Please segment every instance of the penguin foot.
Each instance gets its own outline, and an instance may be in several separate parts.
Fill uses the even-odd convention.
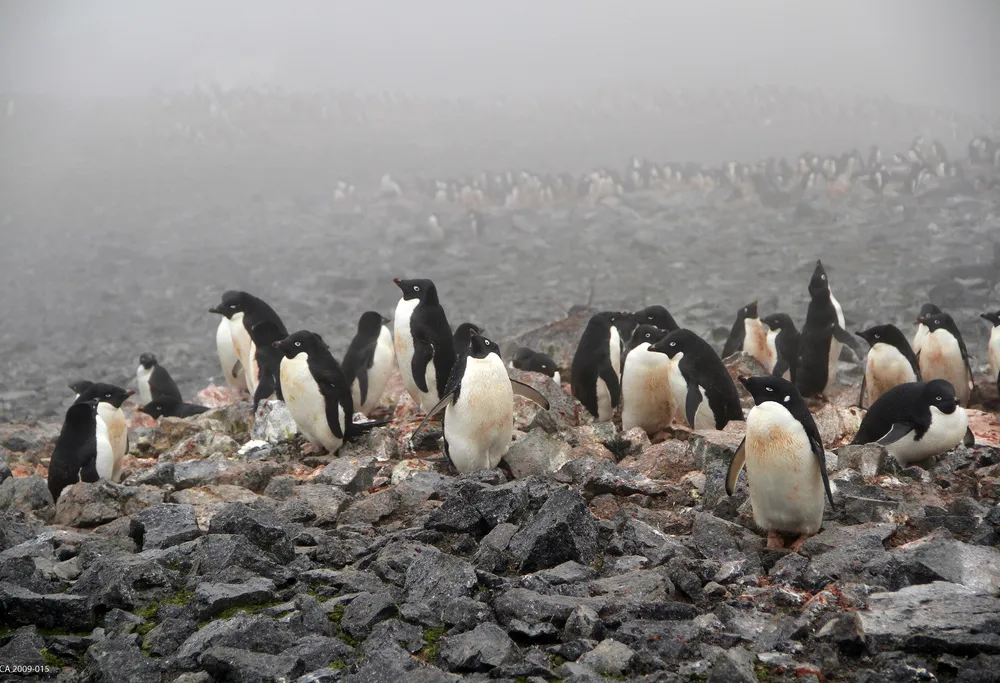
[[[302,446],[300,450],[303,455],[325,454],[327,451],[325,448],[307,441]]]
[[[802,535],[792,542],[789,548],[792,552],[798,553],[801,546],[809,536],[805,535]]]
[[[784,541],[780,533],[776,531],[769,531],[767,538],[767,549],[784,549]]]

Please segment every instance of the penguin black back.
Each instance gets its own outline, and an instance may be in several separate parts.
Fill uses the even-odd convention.
[[[776,313],[762,318],[762,322],[774,333],[773,341],[775,348],[776,363],[771,375],[782,377],[787,371],[794,385],[797,374],[797,370],[799,347],[799,334],[794,323],[789,315],[785,313]]]
[[[931,425],[931,406],[935,406],[944,413],[950,414],[957,408],[958,404],[954,387],[946,380],[936,379],[928,382],[917,382],[901,384],[889,390],[873,403],[864,418],[851,444],[866,444],[876,442],[887,436],[893,426],[899,424],[908,426],[914,431],[917,441],[923,436]]]
[[[162,417],[170,417],[187,418],[210,411],[210,407],[188,403],[169,398],[151,402],[140,407],[139,411],[147,414],[156,420]]]
[[[613,335],[619,335],[616,325],[621,313],[605,311],[593,315],[587,324],[573,358],[571,368],[571,385],[572,393],[595,417],[599,417],[598,381],[602,381],[608,392],[612,411],[618,405],[620,394],[620,379],[615,367],[620,368],[620,358],[612,359],[611,346]]]
[[[342,362],[342,369],[349,385],[357,379],[360,383],[360,397],[362,404],[367,399],[367,371],[373,367],[376,346],[384,324],[389,321],[377,311],[365,311],[359,319],[356,333],[349,345]]]
[[[229,290],[223,293],[221,303],[210,311],[231,318],[238,313],[243,313],[243,320],[244,326],[248,332],[252,332],[254,325],[263,322],[270,322],[274,324],[283,338],[287,336],[287,330],[281,319],[271,306],[261,299],[246,292],[234,290]]]
[[[148,388],[150,400],[171,399],[182,400],[181,392],[167,370],[160,365],[155,355],[147,352],[140,355],[139,361],[141,366],[148,374]],[[141,386],[140,394],[144,393]]]
[[[722,357],[726,358],[738,352],[743,350],[746,330],[744,321],[748,318],[758,318],[758,302],[754,301],[740,309],[729,336],[724,346]]]
[[[805,323],[801,331],[799,341],[799,358],[795,385],[803,397],[819,395],[825,391],[830,378],[830,361],[831,345],[835,339],[856,349],[856,344],[852,336],[841,327],[837,308],[833,301],[826,272],[821,262],[818,259],[809,285],[810,300]]]
[[[550,377],[554,377],[559,368],[553,359],[544,353],[538,352],[526,347],[519,347],[515,351],[512,357],[512,365],[516,369],[544,374]]]
[[[67,411],[63,425],[55,444],[48,471],[48,487],[54,501],[58,500],[59,496],[64,488],[80,481],[95,482],[99,479],[96,466],[97,452],[96,434],[97,406],[98,400],[94,398],[73,404]]]
[[[872,347],[880,343],[892,346],[902,354],[910,364],[919,382],[920,376],[919,363],[909,342],[904,335],[895,325],[888,324],[874,326],[856,334],[867,342]]]
[[[280,365],[282,353],[272,345],[288,336],[279,325],[268,319],[254,324],[250,334],[256,348],[254,361],[258,367],[258,384],[254,392],[253,409],[256,410],[260,402],[274,395],[279,400],[283,400],[280,382]]]
[[[453,335],[456,356],[460,356],[464,353],[468,353],[471,341],[471,334],[482,334],[483,328],[476,324],[469,322],[464,322],[457,326]]]
[[[86,380],[78,380],[68,385],[71,390],[78,396],[88,389],[93,385],[93,382]]]
[[[417,299],[419,302],[413,310],[409,322],[413,343],[413,355],[411,360],[412,374],[419,390],[429,392],[425,379],[425,370],[428,363],[433,361],[436,381],[437,397],[443,396],[447,382],[456,359],[456,353],[454,337],[445,312],[440,303],[436,287],[430,279],[394,279],[394,283],[401,289],[404,300]]]

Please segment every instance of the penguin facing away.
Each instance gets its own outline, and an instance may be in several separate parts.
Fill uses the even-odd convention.
[[[387,327],[388,319],[374,311],[367,311],[361,315],[357,327],[357,331],[344,356],[342,366],[345,376],[350,384],[355,410],[367,414],[377,405],[383,394],[395,365],[395,349],[391,333]]]
[[[622,342],[620,332],[616,324],[623,313],[605,311],[593,315],[587,324],[573,358],[571,368],[571,385],[572,395],[579,400],[598,421],[611,421],[614,409],[618,407],[620,396],[620,379]]]
[[[890,389],[900,384],[921,381],[921,376],[917,358],[902,332],[892,324],[875,326],[863,331],[859,331],[855,333],[871,345],[866,362],[866,367],[857,406],[863,408],[865,403],[870,405]]]
[[[996,380],[998,393],[1000,395],[1000,310],[994,312],[981,314],[982,318],[988,321],[993,325],[988,346],[989,373],[991,378]]]
[[[637,325],[641,325],[645,324],[652,325],[667,333],[680,329],[679,326],[666,308],[661,305],[652,305],[635,312],[633,316]]]
[[[790,547],[797,552],[803,541],[818,531],[822,524],[825,493],[833,509],[834,504],[825,463],[825,453],[819,431],[801,395],[791,382],[779,377],[739,377],[754,399],[755,405],[748,414],[746,435],[733,457],[726,478],[727,495],[733,495],[740,472],[745,466],[754,519],[757,525],[768,534],[768,548],[782,547],[781,533],[794,534],[797,538]]]
[[[162,399],[160,400],[151,402],[139,407],[138,410],[150,416],[155,419],[162,417],[171,417],[186,418],[201,414],[209,411],[210,407],[188,403],[174,399]]]
[[[85,391],[91,387],[94,383],[87,380],[78,380],[68,385],[68,387],[75,393],[74,401]]]
[[[251,330],[251,338],[253,343],[254,355],[252,362],[255,366],[254,374],[257,378],[257,384],[253,396],[253,409],[255,413],[261,401],[271,399],[284,400],[281,389],[279,376],[282,353],[273,347],[274,343],[283,339],[288,335],[276,324],[268,319],[255,324]]]
[[[799,341],[799,360],[796,379],[796,387],[804,397],[814,396],[827,393],[836,380],[837,363],[842,345],[847,345],[857,353],[858,347],[854,337],[844,329],[845,321],[841,306],[831,292],[826,272],[822,264],[818,259],[809,286],[810,300],[805,323],[801,331]]]
[[[497,466],[509,448],[513,432],[513,396],[517,394],[530,399],[548,410],[548,401],[533,388],[509,377],[496,343],[471,331],[469,353],[459,355],[442,398],[425,416],[414,432],[415,437],[432,416],[444,409],[444,431],[445,455],[459,473]]]
[[[622,372],[621,388],[622,400],[622,428],[624,432],[634,427],[640,427],[650,435],[655,434],[670,425],[677,409],[670,383],[672,361],[664,354],[646,352],[648,348],[662,339],[669,333],[655,326],[644,324],[637,327],[626,352]]]
[[[97,425],[97,398],[75,403],[67,410],[63,425],[55,444],[48,469],[47,482],[53,501],[57,501],[63,489],[80,481],[92,483],[98,481],[100,477],[96,469],[97,449],[96,439]]]
[[[228,386],[235,390],[247,390],[244,370],[233,342],[229,319],[223,316],[216,331],[216,345],[224,378]]]
[[[917,320],[917,326],[911,346],[914,353],[919,357],[923,342],[929,332],[926,324],[920,321],[921,318],[932,316],[942,312],[939,307],[931,303],[926,303],[921,308]]]
[[[257,367],[255,362],[256,350],[250,332],[257,323],[268,321],[274,323],[283,337],[287,336],[287,330],[277,313],[264,301],[246,292],[230,290],[223,293],[221,303],[209,310],[214,313],[220,314],[229,320],[232,342],[240,362],[243,366],[247,389],[254,394],[258,381],[256,374]]]
[[[136,392],[105,383],[95,383],[78,397],[77,403],[93,400],[97,400],[96,440],[97,450],[96,468],[100,477],[116,482],[120,481],[125,458],[129,447],[127,420],[120,406]]]
[[[171,398],[181,400],[181,392],[165,368],[160,366],[155,355],[147,352],[140,355],[139,364],[136,371],[136,378],[140,402],[145,404],[155,400]]]
[[[970,447],[974,445],[975,438],[968,426],[967,414],[958,401],[954,388],[947,380],[934,379],[926,382],[917,382],[898,385],[885,393],[870,407],[861,424],[852,444],[880,443],[903,466],[923,461],[948,451],[962,443]]]
[[[928,316],[923,316],[917,320],[927,325],[928,332],[921,345],[921,351],[918,357],[922,380],[945,379],[953,386],[956,397],[961,404],[967,404],[973,388],[973,378],[967,350],[961,334],[952,317],[948,313],[941,312]]]
[[[665,354],[672,360],[670,384],[677,408],[691,429],[700,430],[723,429],[730,420],[743,421],[744,417],[736,387],[726,367],[712,346],[690,330],[681,329],[671,333],[647,349],[647,352]]]
[[[768,358],[774,361],[773,366],[767,368],[772,375],[790,380],[794,384],[796,380],[799,348],[799,334],[794,323],[789,315],[784,313],[778,313],[764,317],[761,321],[768,328],[766,341],[768,348]]]
[[[440,304],[436,288],[430,279],[401,280],[397,278],[392,281],[401,289],[403,295],[396,307],[393,328],[396,358],[406,389],[418,406],[426,412],[438,402],[443,394],[456,356],[453,334],[444,311]]]

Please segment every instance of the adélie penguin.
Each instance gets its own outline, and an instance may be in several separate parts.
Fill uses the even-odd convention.
[[[768,372],[775,376],[783,378],[795,383],[797,374],[799,339],[799,334],[794,323],[789,315],[785,313],[776,313],[762,318],[761,322],[768,327],[766,342],[769,350],[768,358],[773,360],[773,365],[767,368]]]
[[[319,335],[309,331],[299,331],[272,345],[283,353],[280,365],[280,380],[285,403],[298,428],[311,444],[324,448],[334,455],[346,439],[386,421],[352,422],[354,409],[350,386],[342,369],[325,342]]]
[[[480,326],[470,322],[463,322],[456,327],[453,336],[456,356],[468,352],[472,333],[485,334],[485,330]]]
[[[254,351],[252,362],[255,366],[254,373],[257,379],[257,385],[253,394],[253,410],[256,411],[261,401],[274,399],[283,400],[279,376],[282,353],[273,347],[274,343],[283,340],[287,335],[283,328],[270,319],[255,323],[250,332]]]
[[[57,501],[63,489],[80,481],[92,483],[98,481],[100,477],[96,469],[97,449],[96,437],[97,425],[97,398],[74,403],[67,411],[62,428],[55,444],[48,469],[47,484],[53,500]]]
[[[617,322],[625,313],[607,311],[594,314],[587,324],[573,358],[571,368],[571,393],[599,421],[611,421],[620,399],[620,383],[622,339]]]
[[[691,429],[700,430],[723,429],[730,420],[740,421],[744,419],[737,389],[723,362],[711,345],[692,331],[682,328],[671,333],[647,349],[647,351],[667,355],[671,360],[670,385],[678,411]]]
[[[960,403],[967,404],[973,387],[973,377],[966,346],[959,330],[952,317],[944,311],[922,317],[917,320],[927,326],[928,332],[921,344],[921,349],[918,358],[922,380],[944,379],[951,383],[954,388],[955,394]]]
[[[796,387],[804,398],[826,393],[835,381],[838,361],[842,345],[847,345],[857,353],[858,346],[854,338],[845,328],[845,319],[841,306],[831,292],[826,271],[818,259],[809,285],[810,301],[805,322],[799,336],[799,359],[796,378]]]
[[[679,329],[679,326],[666,308],[661,305],[652,305],[635,312],[632,316],[637,326],[645,324],[654,326],[665,332],[671,332]]]
[[[988,347],[988,358],[989,376],[996,381],[997,385],[998,394],[1000,394],[1000,309],[999,311],[981,314],[982,318],[990,322],[992,325]]]
[[[234,290],[230,290],[223,293],[221,303],[209,310],[214,313],[222,315],[229,320],[232,342],[243,369],[247,388],[253,394],[256,390],[258,380],[256,373],[257,366],[254,361],[256,350],[250,332],[256,324],[266,321],[274,323],[283,337],[287,336],[287,330],[277,313],[264,301],[246,292]]]
[[[345,376],[350,384],[355,410],[367,414],[377,405],[384,391],[395,365],[395,349],[392,335],[387,326],[389,320],[376,311],[367,311],[361,315],[357,327],[357,331],[344,356],[342,366]]]
[[[870,405],[890,389],[900,384],[921,381],[921,376],[918,361],[909,343],[902,332],[892,324],[876,325],[855,334],[869,343],[870,347],[867,358],[865,372],[858,401],[858,406]]]
[[[512,368],[528,372],[534,372],[550,376],[557,385],[561,383],[561,379],[559,367],[551,357],[543,353],[535,351],[526,347],[518,347],[514,352],[511,360],[508,365]]]
[[[435,285],[430,279],[412,279],[404,280],[396,278],[392,281],[401,289],[402,297],[396,305],[393,327],[396,360],[402,376],[405,388],[416,403],[425,412],[438,403],[444,392],[456,355],[453,335],[444,310],[440,303]]]
[[[67,386],[75,393],[74,401],[85,391],[91,387],[94,383],[87,380],[76,380]]]
[[[726,478],[727,495],[733,495],[740,472],[745,466],[754,519],[757,526],[768,533],[768,548],[783,547],[781,533],[797,536],[790,548],[796,552],[804,540],[818,531],[822,524],[825,492],[832,508],[834,504],[825,463],[825,453],[819,431],[801,395],[792,383],[779,376],[739,377],[756,404],[748,413],[746,435],[733,457]]]
[[[924,460],[948,451],[962,443],[968,446],[974,445],[975,438],[968,426],[968,418],[958,399],[951,383],[941,378],[928,381],[902,384],[889,390],[870,406],[851,444],[879,443],[904,466]]]
[[[676,406],[670,383],[672,360],[664,354],[646,352],[669,333],[653,325],[641,324],[634,331],[623,363],[621,384],[622,406],[622,428],[624,432],[634,427],[640,427],[649,435],[655,434],[670,425],[676,411]]]
[[[510,378],[496,343],[472,331],[468,353],[460,355],[449,378],[443,397],[427,414],[414,432],[414,437],[432,416],[444,409],[443,429],[444,433],[445,455],[459,473],[497,466],[509,448],[513,432],[513,394],[521,395],[548,409],[548,401],[533,388]]]
[[[763,324],[758,315],[758,302],[754,301],[738,310],[737,318],[723,349],[722,357],[727,358],[738,352],[743,351],[757,360],[769,370],[773,369],[774,364],[771,347],[767,343],[768,328]]]
[[[140,355],[139,364],[136,371],[136,378],[140,403],[146,404],[154,400],[169,399],[181,400],[181,392],[167,370],[160,365],[155,355],[147,352]]]
[[[216,345],[223,375],[228,386],[235,390],[246,390],[246,383],[245,374],[233,341],[229,319],[223,316],[216,331]]]
[[[95,428],[95,435],[97,447],[97,460],[96,465],[99,476],[116,482],[120,481],[124,462],[129,446],[127,421],[121,407],[125,400],[136,393],[108,383],[94,383],[78,397],[77,402],[97,400],[97,418]]]
[[[185,418],[190,417],[204,413],[210,410],[209,407],[196,404],[187,403],[173,398],[168,398],[150,402],[138,408],[139,410],[155,419],[162,417],[172,417]]]
[[[923,318],[937,314],[942,312],[940,308],[934,304],[930,303],[926,303],[921,308],[917,320],[917,325],[912,344],[912,351],[919,357],[923,342],[929,332],[926,324],[919,321]]]

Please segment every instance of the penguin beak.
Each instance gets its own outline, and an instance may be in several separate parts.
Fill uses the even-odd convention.
[[[402,288],[401,280],[398,278],[393,278],[393,280],[392,280],[395,285],[401,288]]]
[[[276,341],[271,344],[272,348],[280,350],[281,346],[281,342],[280,341]]]
[[[855,335],[863,339],[865,338],[863,332],[861,331],[857,331],[856,330]]]
[[[383,325],[386,325],[390,323],[390,319],[389,318],[385,316],[381,316],[381,321]]]
[[[926,322],[926,317],[924,316],[918,316],[917,320],[916,318],[916,323],[919,324],[925,324]]]
[[[135,395],[136,392],[133,390],[127,390],[126,393],[126,399]]]
[[[210,313],[221,314],[221,305],[218,305],[208,309]]]
[[[749,390],[748,382],[752,379],[748,376],[739,376],[738,379],[741,384],[746,388]]]

